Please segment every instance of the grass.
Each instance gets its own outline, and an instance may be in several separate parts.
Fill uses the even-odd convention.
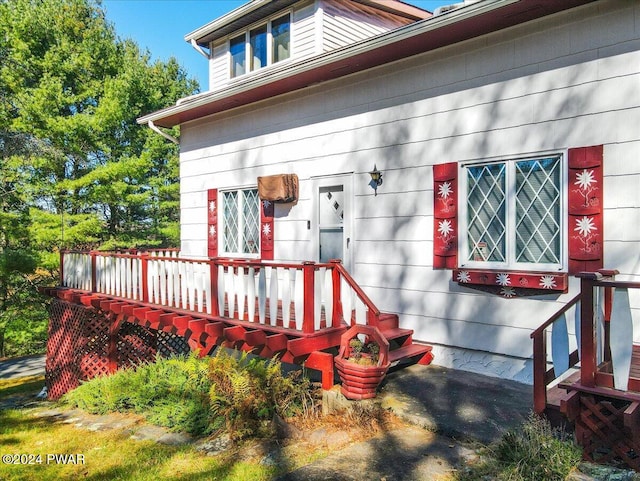
[[[234,453],[219,457],[209,457],[197,451],[191,446],[168,446],[149,441],[133,441],[127,432],[120,430],[103,431],[90,433],[71,424],[55,421],[50,418],[36,416],[37,409],[0,409],[0,455],[23,454],[40,455],[42,461],[29,465],[14,465],[0,464],[0,477],[3,481],[26,480],[73,480],[77,479],[100,480],[106,479],[139,481],[188,479],[193,480],[214,480],[225,481],[248,480],[265,481],[271,479],[276,473],[276,467],[260,465],[256,462],[238,460]],[[42,376],[0,381],[0,402],[18,394],[35,395],[42,387]],[[85,464],[46,464],[46,454],[83,454]]]

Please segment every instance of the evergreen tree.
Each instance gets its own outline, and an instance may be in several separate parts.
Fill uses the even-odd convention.
[[[0,357],[3,352],[2,338],[7,322],[2,313],[21,305],[24,291],[34,290],[41,273],[55,274],[61,248],[105,248],[159,245],[176,246],[178,241],[178,168],[177,147],[145,127],[137,125],[136,118],[174,103],[177,99],[196,92],[198,83],[189,79],[175,60],[151,62],[149,52],[142,52],[134,42],[117,38],[113,26],[107,22],[100,3],[93,0],[0,0],[0,192]]]

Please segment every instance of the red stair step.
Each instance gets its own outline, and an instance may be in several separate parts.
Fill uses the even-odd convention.
[[[389,361],[393,363],[393,362],[398,361],[405,359],[413,358],[424,355],[431,352],[433,346],[414,344],[409,345],[401,347],[401,348],[393,350],[389,352]]]
[[[394,314],[386,313],[381,313],[378,320],[378,326],[381,331],[389,329],[393,329],[398,328],[399,324],[399,319],[398,315]]]
[[[395,328],[387,329],[381,330],[381,334],[388,340],[392,340],[404,337],[411,337],[414,331],[411,329]]]

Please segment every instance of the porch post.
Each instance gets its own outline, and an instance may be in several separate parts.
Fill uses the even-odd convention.
[[[60,258],[59,279],[59,285],[64,288],[64,260],[66,252],[63,248],[60,251]]]
[[[93,293],[97,292],[97,280],[96,257],[96,252],[92,250],[91,250],[89,254],[90,254],[91,264],[91,292]]]
[[[547,356],[546,349],[546,330],[542,330],[533,337],[533,392],[534,412],[537,414],[543,414],[546,408],[546,384],[545,380],[546,372],[546,360]]]
[[[581,358],[581,372],[580,381],[583,386],[588,387],[595,387],[595,375],[597,366],[596,357],[596,345],[594,319],[594,282],[600,279],[602,275],[598,273],[581,272],[577,275],[581,280],[581,348],[580,352]]]
[[[211,298],[207,301],[211,303],[212,310],[211,315],[216,317],[220,315],[220,311],[218,303],[218,267],[216,263],[217,258],[210,258],[209,260],[211,287]]]
[[[309,261],[304,261],[303,266],[304,292],[303,329],[303,333],[314,333],[315,301],[315,262]]]
[[[141,259],[141,277],[140,282],[141,296],[142,302],[147,303],[149,302],[148,285],[147,287],[148,279],[148,266],[149,252],[144,252],[140,255]]]
[[[333,303],[333,327],[338,327],[341,325],[343,317],[341,297],[341,277],[339,267],[341,263],[341,259],[333,259],[329,261],[333,265],[332,270]]]

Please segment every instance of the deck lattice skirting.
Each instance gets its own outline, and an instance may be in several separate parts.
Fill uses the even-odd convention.
[[[49,306],[50,316],[48,335],[46,365],[46,383],[49,399],[56,399],[78,386],[80,382],[111,373],[120,368],[154,360],[157,355],[166,356],[188,353],[190,349],[185,339],[170,332],[158,331],[127,322],[113,330],[114,323],[108,314],[93,308],[54,298]]]
[[[298,364],[322,372],[322,388],[329,389],[334,385],[334,357],[337,353],[342,333],[355,324],[367,325],[379,330],[391,345],[390,359],[393,364],[416,362],[427,364],[432,361],[431,346],[415,344],[412,339],[413,330],[399,328],[398,315],[381,313],[338,261],[322,264],[312,262],[282,263],[233,259],[189,259],[179,257],[177,251],[109,253],[93,252],[62,252],[60,287],[44,289],[45,293],[60,301],[52,303],[50,347],[52,356],[50,377],[69,390],[81,379],[115,371],[118,367],[155,356],[157,352],[182,352],[180,345],[167,347],[164,333],[178,337],[192,350],[206,356],[219,346],[242,350],[268,358],[277,356],[284,362]],[[62,304],[67,307],[63,315],[57,312]],[[52,396],[62,394],[60,387]]]

